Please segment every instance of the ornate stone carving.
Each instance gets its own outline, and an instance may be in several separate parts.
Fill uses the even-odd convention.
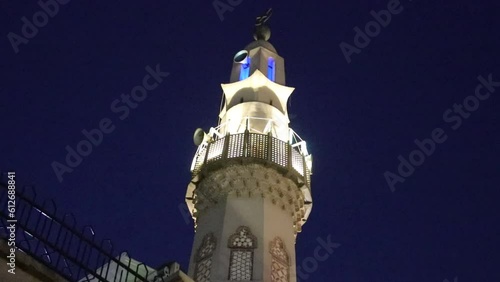
[[[228,241],[228,248],[249,249],[253,249],[257,248],[257,238],[253,235],[248,227],[244,226],[240,226],[233,235],[231,235]]]
[[[230,263],[228,279],[231,281],[248,281],[252,280],[253,272],[253,253],[255,248],[257,248],[257,240],[255,236],[253,236],[249,228],[245,226],[240,226],[233,235],[231,235],[228,241],[228,247],[231,248]]]
[[[271,282],[289,282],[289,266],[290,264],[288,255],[282,239],[276,236],[275,239],[271,241],[269,247],[269,251],[272,257],[271,274]]]
[[[198,248],[195,259],[196,261],[195,280],[198,282],[210,282],[210,278],[212,262],[212,256],[214,251],[216,247],[216,241],[215,237],[212,233],[208,233],[203,239],[200,247]]]
[[[201,180],[194,191],[195,207],[198,216],[211,207],[221,201],[225,200],[228,196],[232,194],[238,197],[246,197],[259,196],[269,200],[272,203],[290,214],[293,218],[296,232],[300,232],[302,221],[305,215],[304,198],[302,191],[298,188],[296,183],[273,168],[267,167],[261,164],[249,163],[251,164],[237,164],[213,171]]]

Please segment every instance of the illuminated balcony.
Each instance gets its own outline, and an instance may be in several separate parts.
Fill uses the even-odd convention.
[[[304,141],[293,144],[288,143],[272,136],[272,134],[251,133],[247,129],[244,133],[232,134],[228,134],[222,137],[200,145],[193,160],[191,170],[193,177],[199,174],[205,166],[219,164],[223,165],[222,161],[239,160],[243,162],[254,161],[274,165],[281,171],[297,180],[298,184],[304,184],[310,191],[311,159],[311,155],[307,155]]]

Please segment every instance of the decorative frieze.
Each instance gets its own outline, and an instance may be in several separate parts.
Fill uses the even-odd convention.
[[[246,197],[259,196],[270,201],[270,202],[293,216],[296,232],[300,232],[301,225],[305,216],[305,209],[304,196],[302,192],[292,180],[277,171],[273,168],[265,166],[261,164],[250,163],[248,164],[236,164],[212,171],[199,182],[194,192],[194,201],[197,216],[202,216],[204,210],[209,209],[218,203],[226,200],[229,195],[234,195],[238,197]]]

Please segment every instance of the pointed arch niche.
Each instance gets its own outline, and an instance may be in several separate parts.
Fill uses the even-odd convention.
[[[195,259],[196,260],[195,277],[195,281],[200,282],[210,282],[210,278],[212,263],[212,256],[214,251],[216,247],[216,241],[215,237],[213,233],[208,233],[203,239],[201,245],[197,251]]]
[[[275,59],[273,57],[269,57],[268,60],[268,65],[267,76],[269,79],[270,80],[274,82],[275,80],[275,64]]]
[[[272,257],[271,274],[271,282],[289,282],[289,266],[290,264],[288,255],[282,239],[280,237],[276,237],[270,242],[269,249]]]
[[[231,250],[230,257],[230,262],[228,278],[231,281],[248,281],[252,280],[253,274],[253,263],[254,251],[257,247],[257,240],[248,227],[244,226],[240,226],[233,235],[231,235],[228,241],[228,246]]]

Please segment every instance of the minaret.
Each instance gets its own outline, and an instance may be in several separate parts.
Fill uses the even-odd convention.
[[[271,14],[269,9],[265,16],[258,17],[254,34],[255,40],[234,56],[230,82],[222,85],[223,95],[218,126],[211,128],[207,134],[200,129],[195,132],[194,140],[198,148],[191,167],[192,179],[187,188],[186,201],[195,222],[196,233],[190,260],[189,274],[196,282],[243,281],[296,282],[295,238],[310,214],[312,205],[310,177],[312,159],[307,150],[306,144],[289,126],[287,102],[294,88],[286,86],[284,60],[269,41],[270,31],[266,24]]]

